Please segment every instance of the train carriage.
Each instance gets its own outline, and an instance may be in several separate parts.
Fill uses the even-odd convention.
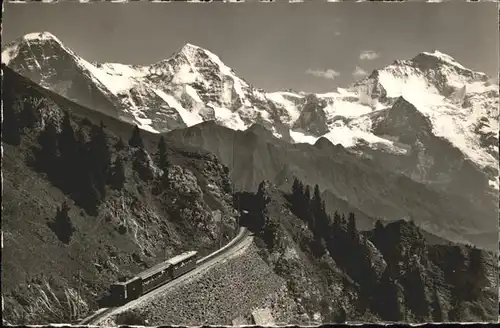
[[[135,277],[125,282],[119,282],[111,285],[111,294],[116,303],[123,304],[129,301],[136,299],[154,289],[188,272],[196,267],[196,257],[197,251],[188,251],[174,257],[150,268],[142,272]]]
[[[157,287],[168,282],[172,279],[170,272],[170,268],[171,264],[167,262],[163,262],[143,272],[138,275],[142,280],[143,293],[147,293]]]
[[[139,297],[143,294],[141,278],[135,277],[123,282],[118,282],[111,285],[110,291],[113,299],[115,303],[123,304],[131,300],[135,299]]]
[[[111,298],[112,296],[113,303],[118,304],[124,304],[127,300],[127,294],[125,282],[118,282],[113,284],[112,284],[110,288]]]
[[[174,257],[166,261],[171,264],[171,274],[173,279],[193,269],[196,265],[196,257],[197,251],[188,251]]]
[[[139,277],[135,277],[126,282],[127,298],[128,300],[132,300],[137,298],[141,296],[143,293],[142,286],[142,282],[140,278]]]

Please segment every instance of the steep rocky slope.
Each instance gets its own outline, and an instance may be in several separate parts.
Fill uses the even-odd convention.
[[[317,191],[306,191],[302,185],[295,184],[291,191],[284,193],[266,180],[260,184],[257,192],[240,197],[240,206],[249,212],[241,220],[253,230],[262,257],[276,273],[287,281],[287,292],[310,321],[323,322],[355,321],[360,322],[398,321],[413,322],[446,321],[496,321],[498,310],[498,275],[496,253],[480,250],[473,247],[454,244],[448,242],[435,244],[412,221],[400,220],[384,225],[379,221],[374,229],[361,233],[357,230],[355,217],[350,214],[343,217],[341,212],[330,217],[325,216],[321,206],[322,201]]]
[[[300,322],[300,313],[293,299],[287,293],[286,281],[277,275],[258,254],[258,249],[255,245],[251,245],[238,255],[221,263],[204,274],[195,278],[183,285],[175,287],[168,292],[157,297],[152,301],[143,303],[133,310],[123,312],[109,321],[101,323],[101,325],[130,324],[159,325],[163,324],[193,326],[202,324],[209,325],[230,325],[237,322],[241,324],[252,324],[252,314],[261,309],[271,309],[273,320],[278,323],[289,324]]]
[[[2,215],[3,247],[2,252],[2,293],[5,304],[3,319],[14,324],[61,322],[71,322],[97,308],[110,283],[121,277],[134,274],[168,257],[189,249],[199,250],[201,256],[218,248],[220,244],[233,238],[237,230],[236,212],[232,207],[231,186],[227,174],[228,170],[212,155],[202,150],[169,143],[167,149],[169,164],[161,169],[155,156],[159,135],[141,132],[143,146],[130,146],[120,142],[121,138],[128,140],[132,134],[132,126],[77,105],[38,86],[4,67],[3,72],[3,154],[2,162],[3,182]],[[103,151],[109,155],[106,183],[100,184],[100,176],[93,168]],[[67,156],[72,150],[79,150],[72,158]],[[76,142],[76,147],[66,147],[71,140]],[[219,212],[222,220],[217,222]]]

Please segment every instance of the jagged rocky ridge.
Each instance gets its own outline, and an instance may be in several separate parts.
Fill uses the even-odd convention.
[[[54,91],[88,107],[139,125],[143,129],[160,132],[191,126],[211,119],[229,128],[243,130],[257,122],[287,141],[313,143],[320,137],[324,137],[353,151],[380,159],[392,170],[397,170],[419,181],[441,186],[445,189],[456,189],[450,181],[464,175],[461,170],[468,172],[467,179],[473,180],[479,171],[479,181],[487,181],[486,189],[498,190],[498,87],[487,75],[467,69],[449,56],[438,51],[421,53],[409,60],[399,60],[344,89],[324,94],[308,94],[293,92],[266,92],[251,85],[239,77],[213,53],[189,43],[171,57],[148,66],[127,65],[114,63],[89,63],[69,49],[59,39],[47,32],[29,34],[4,47],[1,60],[21,74]],[[415,114],[429,121],[425,131],[429,138],[419,138],[410,144],[398,139],[414,126]],[[396,122],[380,112],[392,112],[400,108],[402,98],[415,113]],[[380,129],[380,119],[391,132]],[[446,147],[445,152],[434,152],[439,147]],[[449,152],[454,152],[453,159],[447,159]],[[438,176],[430,171],[440,171]],[[459,181],[463,186],[467,181]]]
[[[133,275],[169,257],[186,250],[196,249],[203,256],[218,248],[221,242],[227,242],[235,236],[238,230],[236,213],[232,205],[232,193],[227,168],[208,152],[170,141],[166,147],[168,166],[160,166],[157,155],[158,135],[142,131],[138,143],[133,146],[127,142],[132,136],[133,126],[85,108],[42,88],[3,66],[3,150],[2,163],[3,177],[2,222],[3,241],[2,258],[2,297],[5,305],[3,315],[4,323],[22,324],[69,323],[85,316],[104,304],[107,287],[121,277]]]

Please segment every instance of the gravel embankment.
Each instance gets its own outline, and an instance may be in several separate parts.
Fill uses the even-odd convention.
[[[218,265],[202,276],[184,285],[175,288],[164,295],[156,297],[154,301],[140,306],[136,309],[146,321],[148,325],[198,325],[202,324],[223,325],[231,325],[234,318],[241,317],[249,318],[251,312],[257,308],[270,307],[273,313],[277,314],[277,319],[283,319],[283,312],[293,312],[294,302],[286,296],[285,282],[271,270],[267,264],[257,254],[256,246],[252,244],[243,254]]]

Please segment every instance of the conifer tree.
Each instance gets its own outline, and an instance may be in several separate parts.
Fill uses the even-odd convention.
[[[347,222],[345,216],[345,214],[342,214],[341,219],[341,231],[345,233],[347,230]]]
[[[116,143],[115,145],[115,149],[118,151],[120,151],[124,149],[125,149],[125,145],[122,138],[120,137]]]
[[[341,217],[337,210],[336,212],[335,210],[333,220],[333,225],[334,231],[336,230],[337,232],[340,231],[341,225]]]
[[[38,137],[38,141],[41,147],[39,154],[38,152],[37,160],[43,170],[49,173],[55,172],[57,170],[58,148],[58,133],[55,125],[50,119],[46,123],[45,129],[41,131]]]
[[[75,132],[75,140],[76,144],[75,155],[73,162],[74,168],[73,166],[71,181],[73,184],[71,191],[74,197],[73,197],[78,204],[78,205],[82,205],[82,200],[85,196],[85,191],[89,189],[87,186],[89,183],[88,178],[91,173],[91,169],[89,163],[89,158],[87,141],[85,133],[82,129],[77,129]]]
[[[292,187],[292,193],[294,200],[298,200],[302,194],[303,190],[300,189],[300,181],[295,177]]]
[[[77,183],[82,168],[78,158],[78,146],[74,130],[71,124],[70,114],[65,110],[62,124],[61,125],[61,131],[58,135],[58,148],[60,157],[59,162],[61,169],[58,173],[57,177],[60,181],[62,188],[71,193],[73,193],[75,188],[78,188]]]
[[[308,184],[306,187],[305,185],[304,196],[304,206],[306,203],[309,207],[311,199],[310,188]]]
[[[352,239],[356,239],[358,236],[358,232],[356,226],[355,216],[354,213],[350,212],[348,216],[347,229],[348,234]]]
[[[319,219],[320,215],[321,205],[321,196],[319,190],[319,186],[316,184],[314,188],[313,195],[311,201],[311,208],[316,220]]]
[[[111,179],[111,186],[116,189],[119,190],[123,188],[125,181],[125,172],[122,158],[118,155],[117,157],[112,168]]]
[[[103,160],[99,158],[99,148],[104,148],[100,142],[104,141],[101,133],[104,126],[98,127],[92,126],[91,139],[88,141],[83,129],[78,129],[75,133],[76,145],[75,175],[73,178],[75,185],[73,192],[75,200],[89,215],[97,215],[97,209],[101,200],[103,199],[105,190],[105,177],[99,169],[99,163]]]
[[[105,195],[105,187],[111,161],[111,157],[106,134],[104,130],[105,127],[102,121],[99,127],[93,126],[91,130],[91,138],[89,144],[89,157],[91,173],[94,181],[94,185],[100,193],[100,199],[103,199]]]
[[[3,141],[8,144],[16,146],[20,144],[21,140],[21,126],[20,121],[11,104],[4,103],[3,113],[2,132]]]
[[[90,169],[88,164],[89,160],[87,139],[85,134],[82,129],[78,129],[75,133],[76,147],[76,157],[75,162],[79,168],[79,172],[86,172]]]
[[[70,243],[71,239],[74,229],[69,216],[69,212],[70,208],[68,204],[65,201],[58,210],[57,214],[54,221],[49,225],[56,235],[60,241],[67,245]]]
[[[312,200],[315,206],[319,209],[321,202],[321,195],[319,190],[319,186],[316,184],[314,188],[314,190]]]
[[[40,109],[36,107],[35,108],[34,102],[37,101],[33,98],[31,98],[23,101],[23,102],[20,114],[20,120],[22,127],[32,128],[35,124],[37,120],[37,115]]]
[[[311,210],[311,200],[310,189],[309,185],[306,185],[304,189],[304,194],[302,200],[301,199],[300,212],[304,221],[308,223],[309,227],[312,229],[314,226],[314,219],[313,214]]]
[[[327,213],[326,209],[326,205],[324,200],[322,200],[321,203],[319,210],[320,215],[319,219],[321,231],[324,233],[327,231],[329,226],[330,226],[331,218]]]
[[[302,181],[299,180],[299,184],[298,188],[299,186],[300,195],[302,195],[302,197],[305,193],[305,187]]]
[[[477,298],[481,291],[487,284],[487,279],[486,270],[483,261],[483,255],[481,250],[473,246],[470,251],[470,260],[468,268],[468,273],[471,278],[469,282],[468,282],[471,295],[473,298]]]
[[[61,132],[59,135],[58,140],[59,150],[62,157],[69,157],[74,158],[74,153],[76,150],[76,139],[74,130],[71,124],[71,120],[70,115],[68,111],[64,111],[64,115],[63,120],[61,127]]]
[[[140,130],[138,126],[136,125],[133,130],[132,135],[129,141],[129,144],[131,147],[142,148],[144,147],[142,139],[140,134]]]
[[[297,196],[299,193],[299,179],[295,178],[293,179],[292,188],[292,195]]]
[[[161,136],[158,145],[158,150],[157,154],[158,162],[159,167],[163,170],[166,170],[170,164],[168,160],[167,154],[167,150],[165,141],[164,136]]]

